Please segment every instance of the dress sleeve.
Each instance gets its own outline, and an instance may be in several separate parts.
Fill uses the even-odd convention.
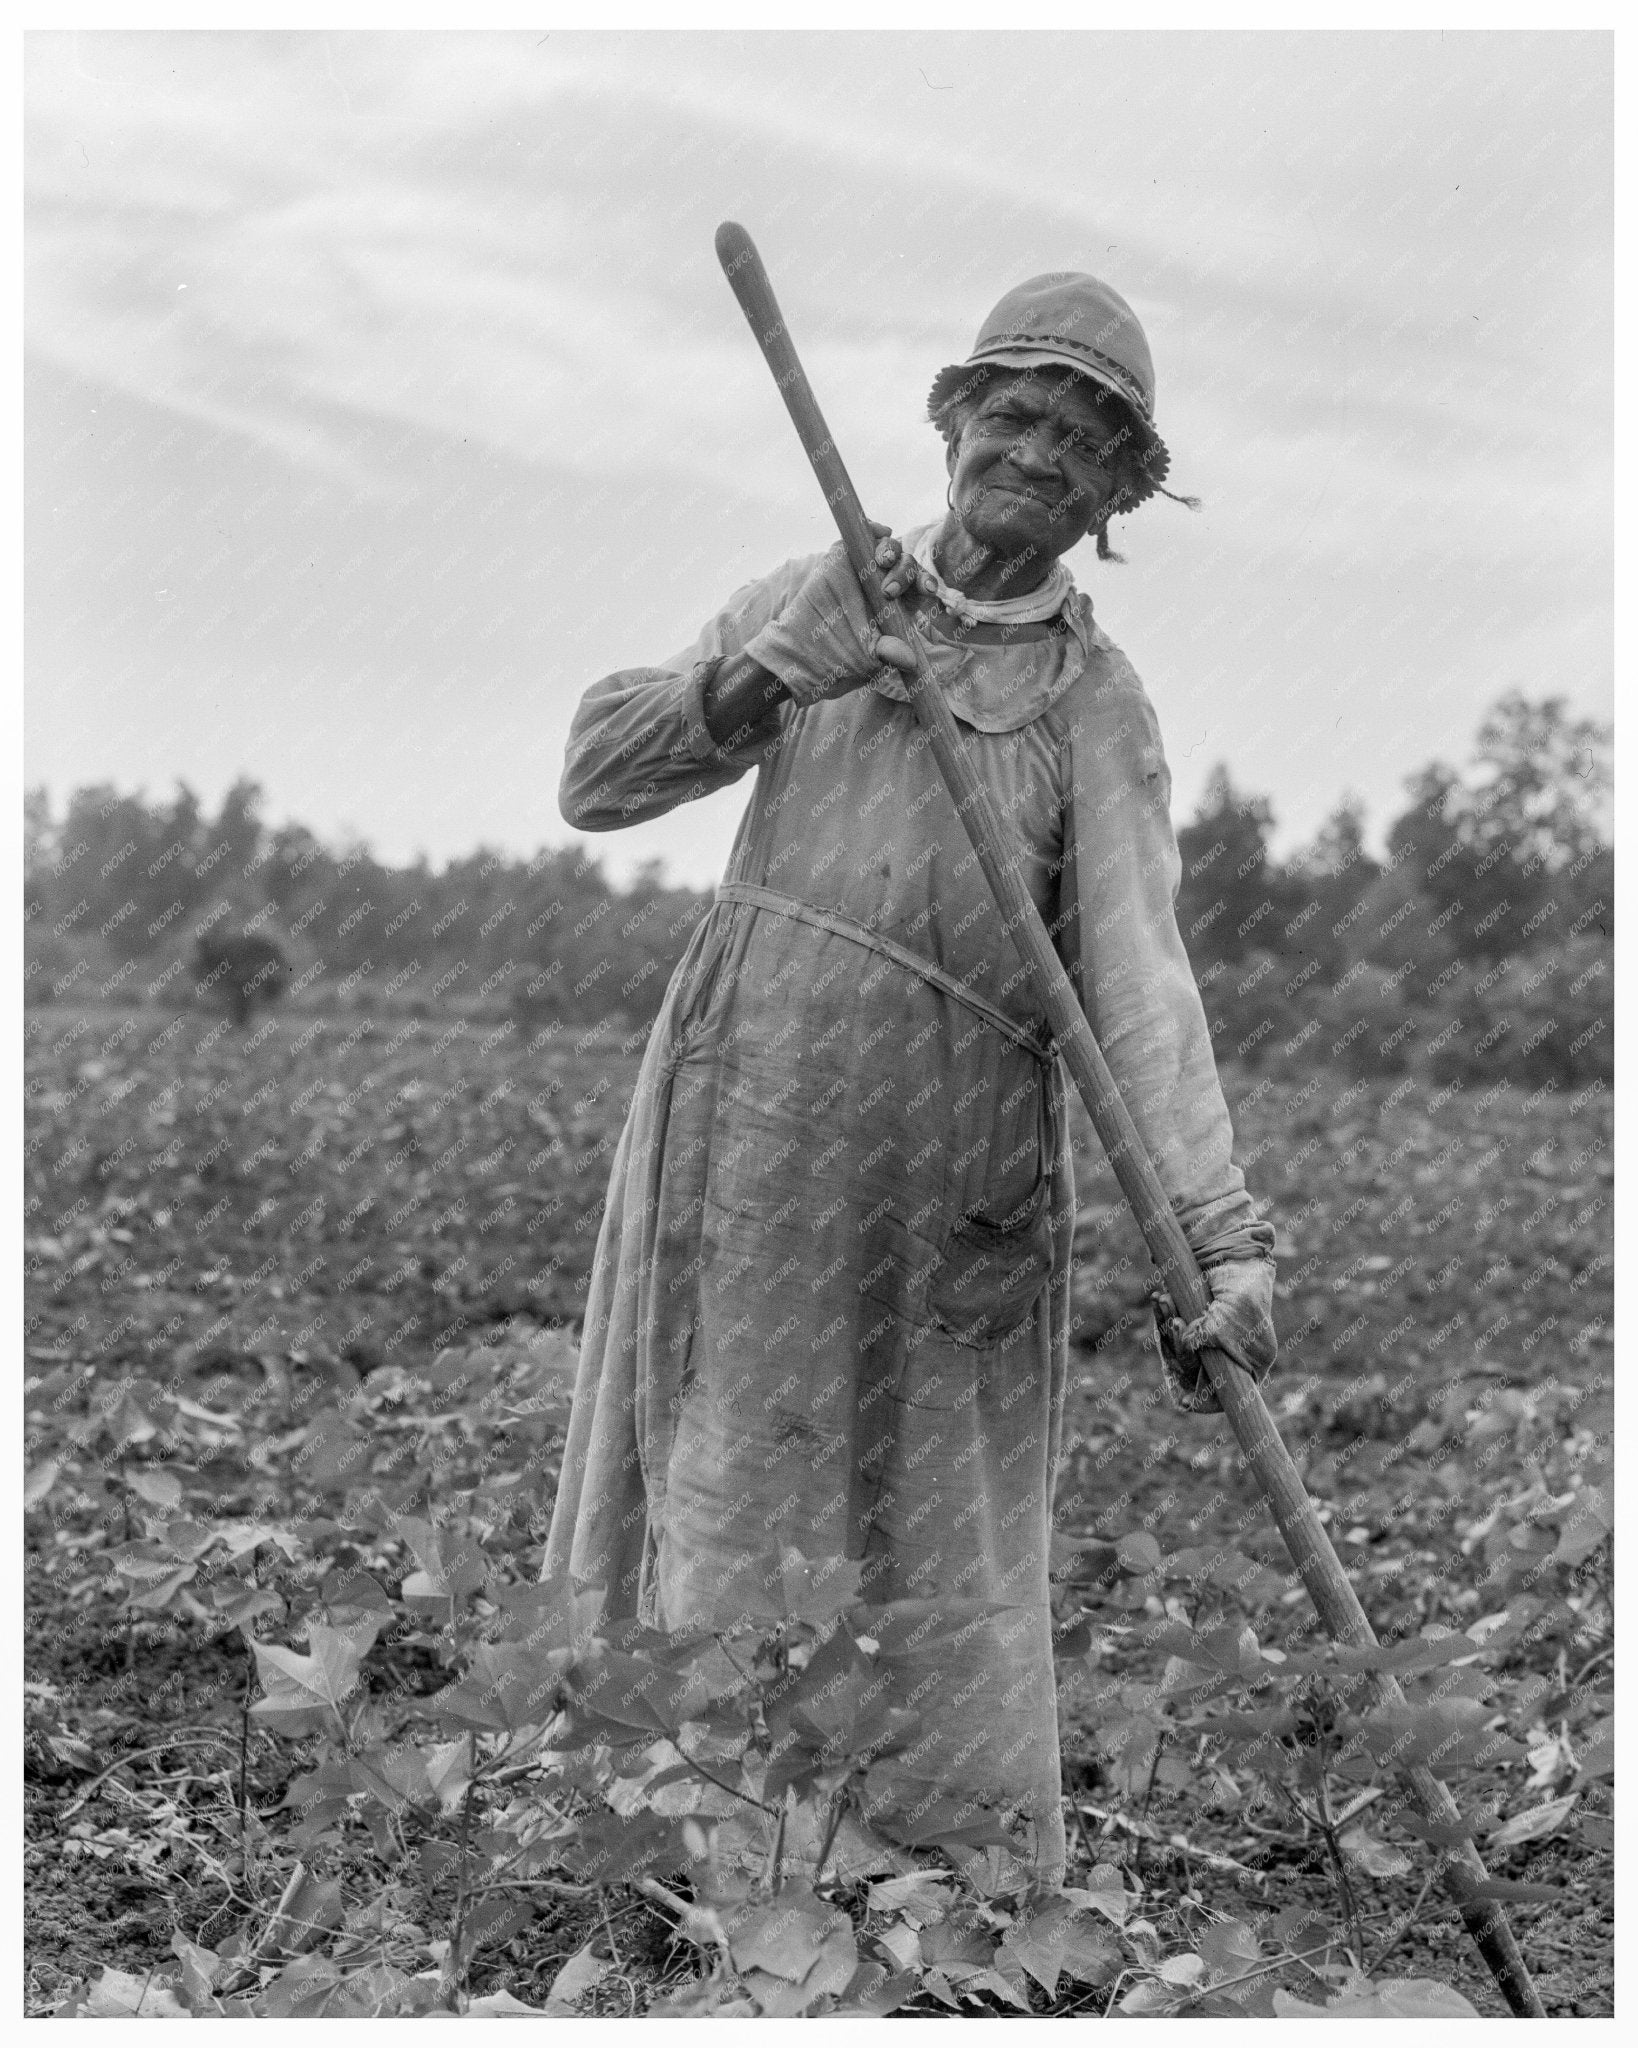
[[[559,794],[559,808],[566,823],[584,831],[611,831],[655,817],[731,784],[776,749],[794,705],[785,700],[728,744],[719,746],[704,724],[704,691],[716,664],[737,653],[787,606],[817,556],[795,559],[736,592],[689,646],[659,666],[616,671],[593,684],[582,697],[571,724]]]
[[[1204,1011],[1174,913],[1182,865],[1169,813],[1170,777],[1154,712],[1138,678],[1116,655],[1095,684],[1066,703],[1070,728],[1065,748],[1064,847],[1055,940],[1118,1087],[1192,1248],[1205,1264],[1271,1253],[1275,1232],[1258,1217],[1232,1154],[1233,1134]]]

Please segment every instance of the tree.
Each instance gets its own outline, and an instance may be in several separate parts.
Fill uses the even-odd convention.
[[[335,863],[329,852],[308,828],[289,823],[273,832],[261,879],[263,888],[287,921],[299,910],[323,896],[332,881]]]
[[[1382,875],[1382,866],[1365,850],[1363,800],[1351,792],[1346,794],[1323,824],[1313,841],[1294,855],[1285,874],[1295,904],[1282,932],[1286,950],[1317,961],[1320,970],[1329,970],[1349,955],[1348,935],[1360,921],[1353,913]]]
[[[1254,947],[1274,945],[1283,906],[1289,895],[1284,876],[1269,863],[1268,844],[1275,819],[1268,799],[1236,793],[1224,763],[1214,767],[1194,819],[1177,833],[1183,872],[1177,907],[1179,926],[1197,971],[1216,961],[1239,961]]]
[[[1469,958],[1497,960],[1526,946],[1546,944],[1571,926],[1583,901],[1610,896],[1608,852],[1600,827],[1609,789],[1609,732],[1595,721],[1571,718],[1561,696],[1533,704],[1516,692],[1500,700],[1480,728],[1468,777],[1437,760],[1406,781],[1410,804],[1389,831],[1390,864],[1407,888],[1424,896],[1458,951]]]
[[[260,815],[263,799],[262,787],[250,778],[242,776],[236,779],[224,796],[220,812],[211,830],[212,852],[219,846],[223,848],[222,861],[229,877],[235,881],[243,879],[255,866],[262,848],[263,828]]]
[[[1318,877],[1337,878],[1362,870],[1364,881],[1380,871],[1379,866],[1364,850],[1364,801],[1355,792],[1346,793],[1321,827],[1313,842],[1296,856],[1294,863],[1298,870]]]
[[[1460,814],[1464,837],[1480,856],[1502,847],[1520,868],[1539,866],[1552,875],[1605,844],[1604,822],[1611,788],[1611,729],[1595,720],[1572,717],[1562,695],[1531,702],[1515,691],[1500,699],[1479,729],[1475,750],[1475,773],[1465,791]]]
[[[275,1002],[283,995],[289,976],[289,964],[280,944],[265,934],[227,930],[201,935],[195,945],[193,964],[200,994],[213,993],[226,1007],[235,1024],[243,1029],[257,1005]]]

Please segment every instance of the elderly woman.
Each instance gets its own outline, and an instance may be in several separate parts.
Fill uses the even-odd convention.
[[[869,1598],[990,1605],[973,1625],[930,1629],[898,1659],[894,1683],[924,1718],[909,1764],[930,1787],[996,1806],[1016,1827],[1024,1859],[1048,1882],[1062,1876],[1064,1849],[1048,1577],[1053,1482],[1067,1382],[1074,1191],[1063,1078],[1033,993],[906,697],[910,649],[875,633],[841,549],[783,565],[738,591],[677,657],[594,683],[575,715],[560,799],[565,819],[584,830],[616,830],[756,773],[727,874],[667,989],[612,1169],[546,1566],[600,1587],[604,1612],[670,1628],[767,1611],[783,1548],[861,1560]],[[1213,1291],[1213,1311],[1190,1331],[1166,1321],[1160,1351],[1174,1400],[1215,1406],[1191,1352],[1208,1336],[1259,1375],[1273,1362],[1271,1228],[1257,1221],[1239,1169],[1201,1005],[1174,918],[1180,864],[1168,814],[1169,777],[1150,700],[1060,558],[1152,495],[1166,474],[1147,340],[1125,300],[1089,275],[1032,278],[1001,300],[968,359],[934,380],[928,414],[945,439],[949,510],[880,554],[1017,846],[1027,881]]]

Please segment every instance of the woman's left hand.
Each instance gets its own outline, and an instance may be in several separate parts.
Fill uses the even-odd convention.
[[[1275,1266],[1271,1258],[1228,1259],[1203,1273],[1212,1298],[1210,1308],[1193,1323],[1183,1323],[1167,1291],[1159,1287],[1153,1294],[1155,1325],[1168,1394],[1177,1408],[1194,1413],[1221,1413],[1221,1404],[1198,1357],[1205,1348],[1218,1348],[1261,1384],[1275,1363],[1278,1346],[1272,1318]]]

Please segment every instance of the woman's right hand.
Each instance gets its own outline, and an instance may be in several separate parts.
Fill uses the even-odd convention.
[[[816,563],[783,611],[747,644],[743,651],[776,676],[796,702],[804,704],[845,695],[874,681],[887,668],[912,671],[916,661],[910,646],[898,637],[877,632],[844,549],[839,543]],[[887,572],[884,583],[895,597],[914,582],[914,572],[888,529],[871,523],[879,538],[877,561]]]

